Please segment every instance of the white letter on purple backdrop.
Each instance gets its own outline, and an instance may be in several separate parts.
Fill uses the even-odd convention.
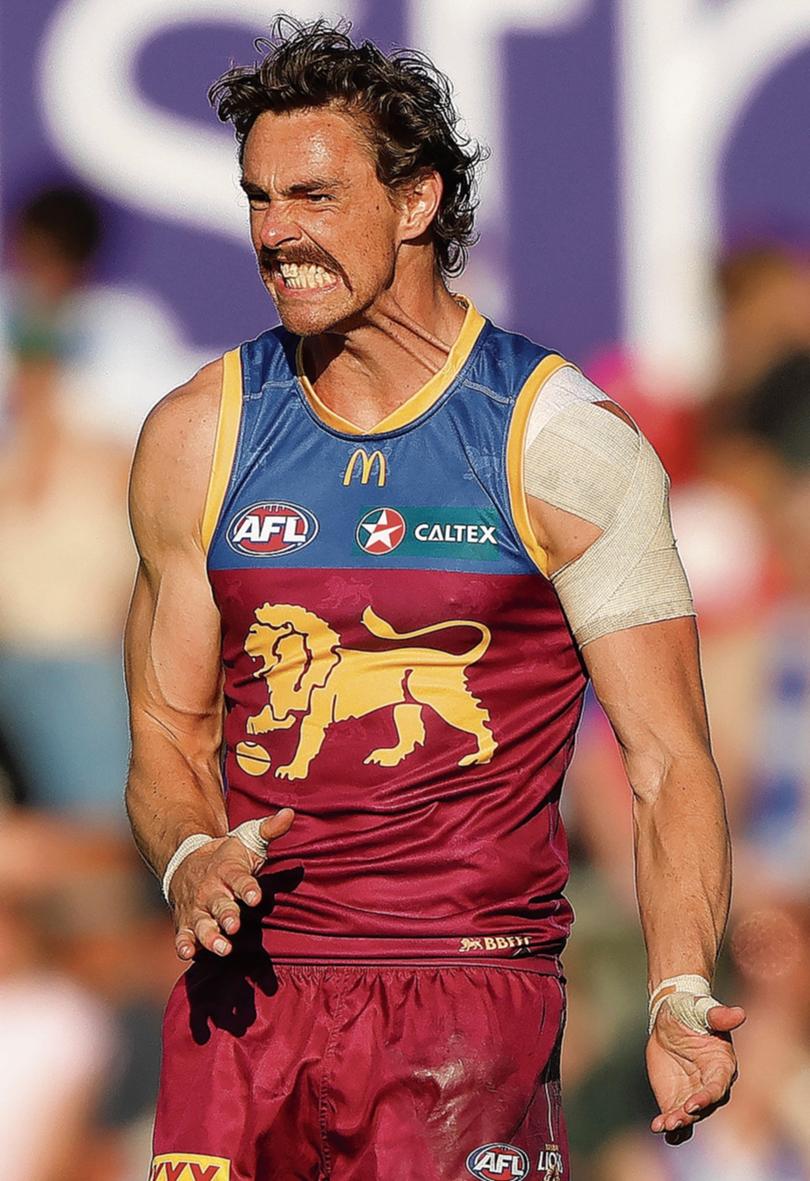
[[[718,176],[725,147],[743,108],[770,74],[810,36],[810,0],[730,0],[712,8],[703,0],[619,0],[623,90],[625,339],[650,376],[703,383],[712,373],[717,328],[712,293],[713,260],[719,243]]]
[[[142,47],[159,32],[176,26],[214,22],[243,25],[256,36],[266,30],[274,8],[263,0],[138,0],[117,4],[109,0],[67,0],[56,11],[44,38],[39,70],[39,85],[45,122],[55,146],[78,173],[99,190],[155,216],[179,220],[205,230],[231,235],[249,247],[245,204],[237,184],[238,174],[234,144],[212,126],[210,130],[148,104],[135,87],[133,66]],[[352,15],[353,0],[286,0],[283,9],[305,20],[320,15]]]

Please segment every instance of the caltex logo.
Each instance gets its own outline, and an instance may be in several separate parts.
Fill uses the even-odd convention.
[[[523,1150],[512,1145],[501,1143],[491,1143],[475,1149],[467,1156],[466,1165],[468,1172],[479,1181],[523,1181],[528,1175],[530,1169],[528,1156]]]
[[[243,554],[266,558],[277,557],[301,548],[314,539],[318,531],[318,519],[308,510],[286,502],[262,502],[242,511],[233,518],[227,533],[227,540],[232,549]]]
[[[406,523],[403,517],[395,508],[379,508],[366,513],[359,522],[356,531],[357,544],[367,553],[377,555],[391,553],[404,539],[406,531]]]

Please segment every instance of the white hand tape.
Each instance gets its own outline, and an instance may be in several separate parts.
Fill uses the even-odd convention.
[[[186,857],[214,839],[210,834],[198,833],[185,838],[173,855],[167,866],[162,879],[162,888],[165,900],[170,904],[169,889],[173,876]],[[269,842],[262,837],[260,832],[262,819],[247,820],[229,831],[227,835],[238,838],[248,850],[265,860]]]
[[[705,978],[695,975],[683,975],[663,980],[651,995],[649,1007],[649,1033],[653,1030],[658,1013],[663,1004],[667,1003],[671,1013],[684,1025],[696,1032],[701,1033],[712,1032],[707,1016],[709,1010],[720,1004],[711,994],[711,985]]]
[[[240,840],[247,849],[264,860],[266,856],[268,846],[270,842],[262,837],[260,831],[263,819],[253,819],[244,822],[229,831],[228,836],[235,837]]]

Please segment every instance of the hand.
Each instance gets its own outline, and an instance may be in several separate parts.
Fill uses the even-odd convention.
[[[187,856],[173,875],[169,892],[175,920],[177,954],[183,960],[191,960],[201,947],[221,956],[229,954],[233,945],[227,937],[235,934],[240,928],[239,901],[254,907],[260,902],[261,892],[255,874],[267,859],[249,850],[238,838],[225,836],[211,841]],[[294,811],[283,807],[278,813],[261,821],[260,832],[262,839],[271,842],[288,831],[294,821]]]
[[[729,1033],[744,1023],[745,1014],[742,1008],[717,1005],[707,1011],[707,1020],[712,1030],[708,1033],[696,1033],[677,1020],[665,1002],[661,1007],[647,1045],[646,1055],[648,1075],[661,1113],[652,1120],[651,1131],[664,1134],[668,1144],[680,1144],[691,1137],[693,1125],[727,1102],[731,1087],[737,1076],[737,1062]]]

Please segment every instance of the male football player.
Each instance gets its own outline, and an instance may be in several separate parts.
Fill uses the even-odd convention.
[[[661,1111],[651,1127],[677,1141],[727,1097],[736,1066],[728,1034],[744,1015],[713,1000],[710,985],[729,901],[729,846],[720,784],[710,751],[691,601],[670,528],[666,477],[654,452],[625,415],[560,355],[495,326],[449,286],[473,238],[475,149],[460,136],[447,82],[422,55],[353,43],[344,28],[284,21],[257,66],[232,69],[211,90],[220,116],[235,126],[254,251],[282,325],[227,353],[158,405],[143,430],[132,477],[132,520],[142,561],[127,633],[133,748],[127,803],[138,846],[161,879],[176,920],[178,956],[194,962],[169,999],[152,1177],[223,1181],[442,1181],[569,1177],[558,1078],[565,995],[558,960],[571,924],[560,794],[588,677],[615,728],[634,795],[638,895],[650,966],[649,1074]]]

